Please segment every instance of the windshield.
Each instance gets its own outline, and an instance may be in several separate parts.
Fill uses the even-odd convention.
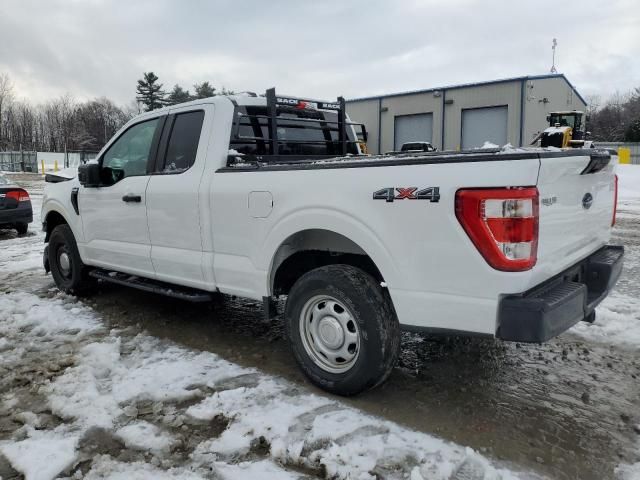
[[[557,123],[561,126],[567,126],[572,128],[572,129],[576,127],[576,116],[572,114],[552,114],[550,120],[550,125],[554,127]],[[579,122],[578,125],[579,127]]]

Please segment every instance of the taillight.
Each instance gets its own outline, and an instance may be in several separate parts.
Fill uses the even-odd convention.
[[[500,271],[523,271],[531,269],[535,265],[537,258],[539,207],[539,195],[536,187],[516,187],[512,188],[494,188],[462,189],[457,192],[455,204],[456,216],[468,236],[490,266]]]
[[[611,227],[615,226],[616,220],[617,211],[618,193],[618,178],[617,174],[615,175],[614,176],[614,196],[613,213]]]
[[[12,190],[6,193],[6,198],[11,198],[19,202],[27,201],[31,201],[30,200],[29,194],[24,190],[20,189],[18,190]]]

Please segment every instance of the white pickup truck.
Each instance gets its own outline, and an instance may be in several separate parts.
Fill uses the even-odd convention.
[[[265,96],[218,96],[145,113],[128,122],[101,151],[96,162],[80,166],[77,177],[46,185],[42,213],[43,227],[46,232],[45,265],[62,291],[79,294],[98,279],[194,301],[210,301],[217,292],[264,301],[266,315],[274,315],[275,298],[286,295],[285,325],[295,359],[313,383],[336,394],[352,395],[380,384],[389,374],[398,356],[401,330],[436,333],[481,335],[522,342],[545,342],[580,321],[593,321],[596,306],[616,283],[622,268],[623,247],[607,245],[616,210],[617,184],[614,153],[596,149],[536,149],[433,152],[371,156],[360,154],[358,129],[366,137],[365,128],[347,120],[342,99],[332,103],[278,97],[272,88]]]

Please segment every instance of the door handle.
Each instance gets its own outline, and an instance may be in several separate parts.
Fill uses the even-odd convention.
[[[141,196],[139,195],[127,194],[122,197],[122,201],[127,202],[133,202],[140,203],[141,201]]]

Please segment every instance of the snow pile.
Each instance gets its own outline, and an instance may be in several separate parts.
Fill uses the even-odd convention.
[[[135,416],[135,403],[144,400],[155,402],[188,400],[203,394],[199,388],[213,388],[217,382],[228,377],[245,373],[240,367],[222,360],[211,354],[193,352],[171,345],[167,346],[148,336],[136,336],[126,348],[132,352],[123,359],[121,355],[121,339],[115,332],[104,341],[89,344],[80,351],[77,366],[70,368],[47,389],[53,412],[66,418],[75,418],[85,429],[94,426],[112,428],[116,419],[122,415]],[[156,443],[150,443],[148,449],[154,449]],[[128,406],[133,413],[129,414]]]
[[[213,463],[218,474],[225,480],[255,480],[259,479],[282,480],[299,480],[302,478],[299,473],[286,471],[276,464],[268,460],[253,462],[241,462],[237,464],[227,464],[223,462]]]
[[[571,332],[587,340],[596,342],[619,345],[640,351],[640,300],[630,296],[614,292],[597,307],[596,319],[594,323],[580,322],[572,328]]]
[[[61,295],[53,299],[42,299],[32,294],[20,292],[0,295],[0,347],[2,364],[6,366],[20,361],[22,357],[40,351],[44,352],[51,351],[51,342],[78,342],[88,335],[101,329],[101,324],[95,320],[88,308],[67,302],[67,296]],[[25,332],[29,338],[28,342],[25,341]]]
[[[178,468],[172,468],[164,470],[144,462],[123,462],[117,461],[106,455],[100,455],[94,459],[91,469],[84,478],[86,480],[102,480],[106,478],[111,480],[203,480],[208,477],[198,475],[186,469]]]
[[[615,470],[616,478],[618,480],[640,480],[640,462],[632,465],[621,465]]]
[[[169,450],[171,446],[175,443],[175,439],[169,434],[163,431],[157,426],[145,421],[141,421],[126,426],[119,429],[115,432],[116,436],[122,440],[127,447],[139,450],[147,450],[155,452],[165,452]]]
[[[187,415],[203,420],[209,420],[221,414],[234,420],[219,438],[200,444],[193,457],[205,462],[249,451],[254,443],[262,437],[270,447],[270,455],[280,462],[299,464],[313,468],[323,464],[328,476],[339,478],[375,478],[368,475],[378,466],[391,465],[417,466],[424,478],[448,478],[454,470],[467,456],[475,457],[475,453],[426,435],[405,430],[396,425],[361,413],[324,398],[309,394],[291,395],[291,385],[270,378],[264,378],[254,387],[244,387],[217,393],[187,410]],[[490,468],[490,473],[495,476],[496,472]]]
[[[221,414],[234,420],[220,437],[201,444],[192,456],[202,463],[224,459],[239,452],[247,452],[260,440],[269,445],[272,458],[284,464],[294,464],[313,469],[322,469],[328,478],[353,478],[372,479],[378,476],[394,478],[402,471],[416,479],[448,479],[461,470],[473,470],[479,479],[518,478],[514,473],[493,468],[486,459],[473,451],[424,434],[407,430],[395,424],[360,412],[324,398],[309,394],[293,395],[289,384],[266,377],[255,387],[245,387],[217,393],[187,410],[186,414],[205,421]]]
[[[493,143],[489,141],[485,141],[481,148],[482,149],[495,149],[500,148],[499,145]]]
[[[23,473],[27,480],[49,480],[54,478],[66,468],[70,467],[75,459],[75,448],[77,437],[69,436],[60,438],[56,433],[62,432],[50,432],[46,434],[36,434],[35,437],[4,445],[0,445],[0,451],[9,461],[15,469]]]

